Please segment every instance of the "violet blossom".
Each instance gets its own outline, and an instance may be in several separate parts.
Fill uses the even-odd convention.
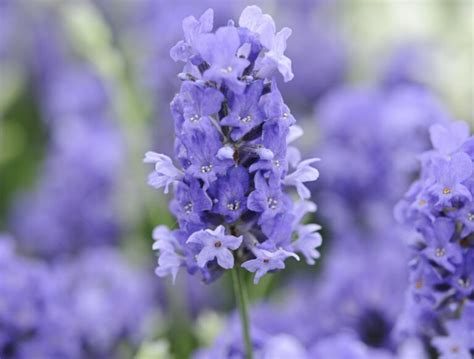
[[[293,221],[295,217],[293,199],[284,191],[285,186],[294,187],[303,199],[309,198],[309,192],[304,183],[317,180],[319,172],[311,166],[317,159],[290,162],[295,171],[290,172],[288,156],[300,158],[297,149],[287,145],[293,137],[295,120],[284,102],[276,84],[275,77],[279,71],[286,81],[292,78],[291,63],[283,53],[290,30],[286,28],[277,33],[272,19],[255,6],[250,6],[243,11],[237,28],[232,21],[212,32],[212,12],[208,11],[199,20],[188,18],[184,20],[185,43],[180,43],[171,51],[174,58],[186,63],[179,77],[183,82],[180,91],[170,104],[175,123],[175,157],[173,161],[164,155],[148,152],[144,161],[154,163],[155,167],[148,180],[155,187],[167,187],[173,183],[175,193],[171,208],[179,223],[179,229],[171,231],[161,230],[154,248],[159,252],[157,275],[176,274],[179,267],[186,267],[190,273],[200,272],[206,281],[212,280],[223,270],[238,265],[256,273],[255,282],[265,273],[284,268],[284,260],[290,257],[299,258],[295,252],[301,250],[311,264],[320,254],[314,249],[321,244],[320,236],[316,234],[320,227],[312,225],[305,227]],[[296,243],[293,239],[293,232],[301,233]],[[186,46],[186,56],[176,54]]]

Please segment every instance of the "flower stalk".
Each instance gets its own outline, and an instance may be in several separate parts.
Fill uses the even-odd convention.
[[[253,359],[253,347],[251,339],[248,306],[248,298],[247,289],[240,272],[240,269],[236,266],[231,270],[234,289],[234,293],[238,307],[240,318],[245,349],[245,355],[246,359]]]

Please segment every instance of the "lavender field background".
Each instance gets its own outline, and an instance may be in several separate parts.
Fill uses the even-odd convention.
[[[190,15],[198,19],[208,8],[214,9],[214,29],[238,21],[245,6],[256,5],[273,18],[278,29],[291,27],[285,54],[290,60],[294,78],[286,83],[279,73],[272,80],[303,134],[295,142],[304,159],[317,157],[318,180],[307,184],[316,206],[307,205],[298,236],[319,231],[299,260],[287,259],[285,269],[271,272],[254,285],[254,273],[243,272],[242,280],[248,289],[251,338],[255,359],[471,358],[474,350],[474,189],[472,127],[474,123],[474,2],[470,0],[437,1],[371,0],[252,0],[0,0],[0,358],[71,358],[204,359],[247,358],[230,272],[209,270],[202,278],[181,268],[175,279],[158,276],[156,243],[163,232],[153,231],[157,226],[180,227],[170,193],[164,194],[146,183],[152,167],[142,161],[147,151],[164,153],[173,158],[177,128],[170,104],[181,89],[183,65],[170,58],[170,49],[183,38],[182,20]]]

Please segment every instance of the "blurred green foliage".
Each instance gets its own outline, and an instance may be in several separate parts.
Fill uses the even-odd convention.
[[[44,154],[47,141],[47,132],[40,119],[40,113],[32,91],[30,87],[25,87],[25,90],[20,93],[6,110],[3,116],[2,130],[0,133],[1,138],[0,163],[0,231],[6,230],[6,224],[8,216],[8,211],[16,197],[33,186],[38,177],[38,173],[43,161]]]

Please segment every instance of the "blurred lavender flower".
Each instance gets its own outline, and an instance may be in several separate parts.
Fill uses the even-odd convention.
[[[76,330],[77,341],[81,343],[82,357],[106,358],[117,357],[119,344],[126,343],[134,348],[149,334],[152,316],[153,290],[149,285],[150,278],[143,272],[130,266],[130,265],[116,248],[96,247],[93,249],[85,251],[73,261],[58,263],[55,268],[55,280],[59,283],[66,296],[71,319],[74,323]]]
[[[380,79],[382,86],[388,89],[396,87],[400,85],[410,85],[425,86],[428,82],[426,77],[432,70],[432,58],[429,47],[425,44],[415,43],[406,43],[395,46],[390,56],[385,62],[380,75]]]
[[[318,100],[326,93],[342,83],[345,79],[348,66],[347,61],[347,49],[337,25],[337,4],[331,1],[323,0],[315,0],[311,1],[305,0],[287,1],[281,0],[276,3],[278,20],[289,25],[293,31],[292,40],[289,44],[287,51],[288,57],[292,59],[295,78],[281,90],[285,98],[297,114],[308,114],[314,104]]]
[[[472,357],[474,338],[474,304],[470,303],[467,303],[460,318],[456,320],[448,320],[445,324],[447,335],[433,338],[432,343],[434,347],[438,350],[441,359],[460,358],[464,358],[468,359]]]
[[[312,357],[317,358],[326,358],[343,359],[347,358],[356,359],[364,359],[368,358],[385,359],[395,358],[395,356],[386,350],[370,348],[362,342],[350,334],[348,333],[343,333],[325,338],[314,345],[311,351]]]
[[[288,334],[273,334],[262,329],[257,325],[252,325],[252,343],[254,350],[254,357],[257,359],[267,359],[283,357],[303,359],[309,358],[309,353],[299,341],[298,339]],[[240,331],[239,323],[236,317],[232,317],[225,330],[216,340],[211,348],[201,349],[195,352],[192,359],[209,359],[214,358],[231,359],[241,359],[245,358],[245,352],[242,343],[242,335]]]
[[[303,199],[310,195],[303,183],[316,180],[320,173],[309,165],[317,160],[299,161],[300,156],[296,148],[288,147],[288,139],[292,137],[295,120],[284,103],[273,76],[279,71],[286,80],[291,79],[291,64],[283,56],[284,43],[289,35],[289,28],[277,33],[272,19],[254,5],[243,10],[239,22],[241,27],[235,27],[232,22],[211,33],[212,11],[208,11],[198,20],[191,17],[184,20],[185,43],[179,43],[172,51],[173,57],[186,63],[183,72],[179,75],[183,82],[180,92],[170,104],[176,130],[175,153],[179,168],[175,168],[170,158],[148,151],[144,161],[156,165],[150,177],[151,184],[161,188],[175,182],[175,197],[170,207],[178,220],[181,229],[170,232],[161,228],[155,232],[155,249],[159,250],[157,274],[161,276],[172,274],[174,278],[179,267],[185,266],[191,274],[199,270],[206,281],[212,280],[224,269],[233,268],[235,256],[239,265],[256,274],[255,283],[267,272],[285,268],[284,260],[290,256],[299,259],[294,251],[301,248],[311,264],[320,255],[313,249],[321,244],[320,237],[314,234],[320,226],[301,228],[297,222],[290,226],[295,217],[293,201],[283,190],[285,185],[294,186]],[[293,233],[305,233],[298,239],[298,246],[293,245]],[[292,162],[287,159],[287,149],[297,160]]]
[[[416,154],[428,148],[428,129],[431,124],[447,122],[447,116],[443,108],[428,91],[412,86],[400,86],[390,91],[360,89],[356,90],[346,89],[339,90],[322,101],[316,115],[321,131],[321,140],[316,152],[325,160],[321,162],[322,174],[319,195],[324,206],[330,208],[331,217],[327,218],[334,231],[345,230],[346,226],[352,227],[362,225],[371,228],[380,228],[392,222],[392,208],[404,190],[408,188],[412,178],[417,170]],[[348,222],[341,227],[341,221]]]
[[[126,343],[135,347],[148,333],[147,322],[152,314],[153,291],[148,284],[149,278],[142,272],[132,269],[115,248],[97,247],[92,251],[87,251],[77,258],[66,262],[57,262],[51,267],[15,255],[11,239],[1,236],[0,242],[0,355],[4,358],[80,358],[84,357],[103,358],[117,355],[118,345]]]
[[[71,254],[90,244],[116,243],[118,235],[118,224],[112,201],[113,194],[121,159],[121,141],[116,127],[108,117],[108,107],[104,89],[95,75],[83,68],[61,67],[50,79],[42,96],[45,113],[48,117],[51,142],[47,151],[42,177],[35,192],[24,197],[18,204],[12,219],[13,231],[27,251],[52,259],[57,255],[61,256]]]
[[[415,229],[419,234],[413,245],[413,259],[411,263],[410,289],[418,305],[428,307],[447,328],[449,335],[457,331],[460,325],[466,326],[466,322],[460,323],[459,315],[464,316],[463,311],[473,304],[474,296],[474,248],[471,236],[473,232],[472,226],[464,224],[474,221],[474,216],[470,211],[472,206],[473,180],[474,137],[470,136],[468,124],[461,122],[453,122],[443,125],[437,124],[430,127],[431,141],[434,148],[421,154],[421,174],[397,206],[396,213],[400,221]],[[456,344],[450,338],[434,339],[433,343],[443,357],[450,357],[456,353],[461,357],[474,349],[472,340],[467,339],[470,334],[463,338],[458,338]],[[474,330],[473,321],[467,324],[467,334]],[[454,348],[451,354],[447,351],[448,347]]]
[[[5,359],[12,358],[36,358],[40,359],[53,358],[80,358],[79,344],[76,340],[74,323],[71,319],[69,303],[55,281],[51,280],[53,273],[41,263],[19,257],[15,254],[12,239],[0,235],[0,356]]]

